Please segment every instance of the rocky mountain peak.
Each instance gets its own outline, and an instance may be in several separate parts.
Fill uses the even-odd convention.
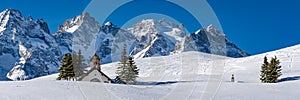
[[[224,35],[223,31],[220,30],[211,24],[210,25],[203,29],[205,29],[204,32],[205,30],[207,34],[208,32],[208,34],[216,37],[221,36],[225,36],[225,33]]]
[[[107,22],[103,25],[106,26],[112,26],[113,25],[112,22]]]
[[[20,11],[12,9],[5,9],[4,11],[0,13],[0,32],[4,31],[8,26],[12,26],[14,24],[18,24],[14,22],[20,22],[24,21],[24,17],[22,15]]]
[[[20,11],[19,10],[11,9],[6,9],[2,12],[4,15],[17,16],[22,17],[22,15]],[[1,15],[1,14],[0,13],[0,15]]]
[[[85,26],[81,24],[90,25],[94,25],[89,27],[98,27],[98,28],[100,27],[98,22],[86,12],[84,12],[82,13],[79,15],[70,19],[66,20],[63,24],[59,26],[58,31],[59,32],[67,32],[72,33],[76,31],[80,26]]]
[[[57,72],[57,68],[59,63],[59,60],[61,55],[60,50],[56,47],[58,47],[55,40],[49,32],[48,26],[46,22],[41,19],[33,20],[32,17],[27,19],[23,17],[20,11],[12,9],[7,9],[0,13],[0,59],[6,59],[10,61],[4,62],[0,62],[0,66],[5,66],[4,70],[0,73],[9,73],[6,75],[0,75],[0,79],[3,77],[7,77],[13,80],[29,79],[40,76],[46,75]],[[30,56],[26,56],[26,59],[24,59],[24,48],[26,48],[26,52],[30,52]]]
[[[178,41],[178,38],[182,38],[187,33],[182,24],[178,24],[167,20],[165,19],[158,20],[150,19],[145,19],[136,24],[131,28],[127,29],[135,36],[140,40],[143,40],[144,37],[149,37],[153,39],[159,35],[169,36],[173,37],[177,37],[177,39]]]

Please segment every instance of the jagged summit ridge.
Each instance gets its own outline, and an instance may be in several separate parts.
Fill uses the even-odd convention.
[[[12,9],[5,9],[4,11],[0,13],[0,32],[4,31],[7,27],[8,25],[12,25],[13,23],[13,21],[24,21],[24,17],[22,16],[20,11]]]
[[[100,30],[100,26],[98,22],[86,12],[85,12],[81,14],[65,21],[59,28],[57,32],[54,33],[54,36],[56,40],[59,45],[59,47],[63,54],[66,53],[72,53],[73,51],[77,52],[80,50],[81,50],[83,55],[85,55],[84,57],[86,61],[89,61],[89,56],[93,56],[92,55],[95,51],[95,45],[97,34],[98,34]]]
[[[102,57],[102,63],[107,63],[112,62],[118,60],[112,60],[118,58],[118,57],[111,58],[113,57],[111,55],[115,53],[116,49],[120,49],[124,43],[120,43],[127,40],[132,41],[127,44],[128,48],[129,55],[134,56],[135,59],[154,56],[165,56],[170,54],[173,52],[198,51],[208,53],[213,53],[218,51],[217,47],[223,46],[224,56],[237,57],[241,57],[249,55],[243,51],[227,39],[224,33],[216,28],[212,25],[202,29],[194,33],[190,34],[186,31],[183,24],[179,24],[171,22],[165,19],[158,20],[150,19],[144,19],[130,28],[127,29],[123,29],[115,25],[111,22],[106,22],[103,26],[99,27],[99,31],[97,35],[95,46],[96,53]],[[92,29],[97,30],[98,27],[92,27]],[[222,43],[218,43],[221,38]],[[89,23],[90,24],[97,23],[95,22]],[[78,28],[82,26],[78,24]],[[74,19],[79,18],[78,17],[72,18]],[[77,33],[75,32],[68,32],[71,33]],[[71,50],[70,46],[68,50]]]
[[[164,19],[159,20],[149,19],[145,19],[135,25],[131,28],[127,29],[137,38],[138,42],[137,46],[135,47],[131,53],[132,56],[133,54],[135,58],[139,58],[155,56],[163,56],[168,55],[173,51],[174,51],[175,44],[176,44],[183,40],[183,39],[186,34],[187,33],[182,24],[176,24],[168,21]]]
[[[90,22],[92,22],[90,21],[95,22],[95,19],[92,17],[86,12],[85,12],[81,14],[80,15],[70,19],[66,20],[63,24],[64,25],[60,25],[58,29],[58,32],[67,32],[72,33],[76,31],[81,24]]]
[[[207,53],[218,54],[225,56],[232,57],[242,57],[249,56],[249,54],[244,51],[231,42],[221,30],[219,30],[212,25],[210,25],[205,28],[199,30],[194,33],[190,34],[185,36],[185,40],[181,43],[183,44],[181,50],[183,51],[181,52],[188,51],[199,51]]]
[[[0,43],[0,59],[5,59],[9,61],[5,62],[0,62],[0,66],[3,66],[3,69],[1,73],[7,73],[7,75],[0,75],[1,80],[6,77],[6,76],[12,80],[29,79],[57,72],[57,67],[58,67],[61,54],[60,50],[57,47],[56,41],[49,32],[47,23],[40,19],[35,20],[31,17],[26,18],[21,15],[20,11],[12,9],[7,9],[0,13],[0,24],[1,28]],[[23,49],[29,50],[31,55],[25,58],[21,55]]]

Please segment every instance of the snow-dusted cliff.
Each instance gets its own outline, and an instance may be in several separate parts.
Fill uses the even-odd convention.
[[[50,33],[46,22],[41,19],[34,20],[32,17],[25,18],[19,11],[11,9],[7,9],[0,13],[0,65],[4,68],[0,71],[8,73],[3,75],[4,74],[0,75],[2,80],[6,76],[12,80],[28,79],[32,78],[46,75],[57,72],[57,67],[59,66],[61,53],[55,40]]]

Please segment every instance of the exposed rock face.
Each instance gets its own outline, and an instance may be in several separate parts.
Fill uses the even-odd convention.
[[[80,49],[86,61],[88,61],[91,56],[95,53],[95,45],[97,34],[99,33],[100,27],[99,23],[92,17],[87,13],[82,13],[82,14],[71,19],[68,19],[64,24],[60,26],[58,32],[56,32],[55,31],[54,36],[56,40],[59,45],[59,47],[63,54],[68,53],[70,53],[74,51],[77,52],[78,52]]]
[[[196,32],[185,36],[182,47],[182,52],[187,51],[198,51],[207,53],[218,54],[224,54],[224,56],[233,57],[242,57],[249,56],[249,54],[244,51],[231,42],[229,40],[224,34],[222,31],[216,29],[214,26],[211,25],[206,28],[200,30]],[[218,51],[223,51],[222,53],[218,53]]]
[[[156,21],[152,19],[147,19],[149,20],[143,20],[139,23],[136,24],[136,25],[129,29],[136,38],[137,38],[138,42],[131,54],[132,56],[133,54],[135,59],[139,58],[155,56],[164,56],[169,55],[172,51],[173,53],[176,44],[180,43],[183,39],[186,34],[186,32],[183,27],[182,25],[178,25],[167,21],[165,20]]]
[[[137,38],[138,42],[131,54],[136,58],[139,58],[155,56],[163,56],[168,55],[172,52],[200,51],[201,52],[209,53],[227,56],[232,57],[242,57],[250,55],[239,48],[234,44],[227,39],[225,35],[222,31],[218,30],[213,26],[211,25],[196,32],[191,34],[187,34],[187,33],[182,25],[175,24],[171,22],[165,20],[155,21],[150,19],[148,20],[144,20],[137,24],[133,28],[129,28],[133,35]]]
[[[243,51],[227,39],[223,32],[217,29],[211,25],[192,34],[188,34],[182,24],[177,24],[167,21],[163,19],[158,21],[151,19],[143,20],[132,27],[127,29],[123,29],[117,26],[110,22],[105,23],[103,26],[99,27],[98,23],[86,13],[69,20],[68,20],[60,27],[58,32],[55,33],[55,36],[58,42],[63,53],[71,52],[74,48],[74,44],[81,46],[83,46],[83,51],[90,46],[92,46],[96,52],[100,57],[102,64],[118,61],[120,58],[121,51],[124,45],[126,45],[128,55],[132,56],[136,59],[140,58],[156,56],[165,56],[170,54],[174,52],[197,51],[222,55],[232,57],[241,57],[249,55]],[[78,37],[83,40],[77,43],[73,41],[76,35],[77,34],[93,34],[89,36],[94,36],[96,35],[96,39],[92,37],[87,37],[84,35]],[[80,27],[84,27],[89,26],[88,30],[80,31],[77,30],[84,30]],[[92,41],[87,41],[84,39],[92,40],[96,40],[96,42]],[[100,31],[97,33],[94,32]],[[89,58],[90,56],[86,57]]]
[[[135,45],[137,41],[135,37],[128,31],[124,29],[122,29],[116,26],[110,22],[108,22],[100,28],[100,31],[97,37],[96,48],[97,51],[95,52],[100,56],[101,60],[101,63],[108,63],[112,62],[119,61],[123,46],[126,46],[127,48],[127,53],[129,54],[132,50],[132,49]]]
[[[2,67],[2,72],[6,72],[8,78],[12,80],[29,79],[57,72],[57,67],[59,66],[60,58],[61,53],[55,40],[50,33],[46,22],[41,19],[34,20],[31,18],[24,18],[20,12],[16,10],[11,9],[7,9],[0,13],[0,57],[1,61],[0,64]],[[4,75],[2,74],[0,79],[6,79]]]

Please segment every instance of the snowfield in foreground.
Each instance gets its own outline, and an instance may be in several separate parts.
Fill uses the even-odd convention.
[[[55,80],[57,74],[42,77],[25,81],[0,81],[0,100],[114,100],[118,99],[133,100],[155,100],[159,99],[174,100],[184,100],[186,99],[197,100],[201,99],[206,100],[210,99],[219,100],[259,100],[263,99],[288,100],[293,100],[299,97],[300,92],[297,87],[300,87],[300,62],[296,60],[300,59],[300,45],[291,47],[267,53],[243,58],[231,58],[195,52],[188,52],[162,57],[157,57],[145,58],[136,60],[140,73],[138,80],[138,85],[105,84],[92,82],[60,81]],[[279,83],[267,84],[260,83],[260,67],[263,61],[265,54],[269,58],[277,56],[281,62],[283,75],[280,78]],[[115,70],[117,66],[117,63],[112,63],[110,64],[102,65],[102,71],[110,77],[115,78]],[[230,82],[231,74],[235,74],[235,83]]]

